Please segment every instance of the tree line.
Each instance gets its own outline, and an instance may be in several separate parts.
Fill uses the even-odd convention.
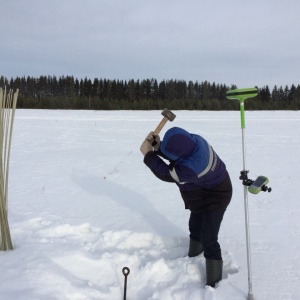
[[[155,79],[135,80],[115,80],[96,78],[92,80],[87,78],[83,79],[78,79],[71,76],[41,76],[37,78],[33,77],[16,77],[9,80],[5,77],[1,75],[0,80],[0,87],[15,90],[19,88],[18,108],[42,109],[81,109],[104,110],[149,110],[162,109],[165,107],[175,110],[235,110],[239,109],[238,101],[226,100],[226,91],[237,88],[235,85],[227,86],[224,84],[211,83],[207,81],[198,82],[179,80],[163,80],[159,82]],[[295,86],[293,83],[291,86],[279,87],[275,85],[271,91],[267,85],[261,88],[257,87],[259,92],[256,98],[247,102],[247,109],[252,110],[296,110],[300,109],[300,85]]]

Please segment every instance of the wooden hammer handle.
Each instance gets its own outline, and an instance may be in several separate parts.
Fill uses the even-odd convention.
[[[154,135],[158,135],[167,122],[168,120],[168,118],[164,116],[164,117],[161,121],[157,127],[154,132]]]

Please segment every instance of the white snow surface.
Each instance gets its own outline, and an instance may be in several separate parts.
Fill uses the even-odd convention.
[[[127,300],[159,299],[190,300],[238,300],[247,298],[248,286],[243,185],[239,179],[240,172],[243,168],[242,151],[242,137],[239,112],[176,111],[177,118],[163,129],[162,135],[169,127],[178,126],[206,138],[226,164],[232,179],[234,191],[233,198],[225,214],[219,236],[224,263],[223,279],[216,289],[206,287],[205,262],[203,255],[193,258],[187,257],[189,241],[188,223],[189,211],[185,209],[176,184],[162,182],[154,176],[144,163],[139,148],[146,135],[157,126],[162,117],[159,111],[68,111],[46,110],[16,110],[10,164],[8,207],[9,221],[14,250],[0,253],[0,299],[29,300],[104,299],[114,300],[123,299],[124,279],[122,267],[130,267],[130,273],[127,278]],[[252,262],[253,294],[256,300],[300,299],[300,205],[299,201],[300,163],[300,111],[246,111],[246,167],[252,180],[261,175],[268,176],[273,191],[269,193],[249,194],[249,206]]]

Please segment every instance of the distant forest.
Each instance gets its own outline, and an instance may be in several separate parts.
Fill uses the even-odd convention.
[[[71,76],[40,76],[39,78],[29,77],[16,77],[9,80],[6,77],[0,76],[0,87],[14,90],[19,89],[18,108],[35,109],[79,109],[102,110],[151,110],[162,109],[165,107],[175,110],[235,110],[239,109],[238,101],[226,100],[226,91],[237,88],[235,85],[229,87],[224,84],[211,83],[207,81],[198,82],[179,80],[163,80],[159,82],[155,79],[135,80],[115,80],[96,78],[92,80],[87,78],[83,79],[78,79]],[[247,110],[296,110],[300,109],[300,85],[294,85],[282,87],[274,86],[272,90],[267,86],[262,87],[258,87],[259,93],[257,97],[247,101]]]

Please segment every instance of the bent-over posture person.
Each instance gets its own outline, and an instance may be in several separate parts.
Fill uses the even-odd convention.
[[[216,283],[222,279],[222,274],[223,264],[220,246],[218,242],[218,235],[223,216],[230,201],[232,196],[232,187],[230,177],[227,171],[224,163],[204,138],[199,135],[192,134],[181,128],[177,127],[173,127],[166,132],[162,141],[160,141],[160,137],[150,132],[141,146],[140,149],[144,156],[144,162],[158,178],[164,181],[175,183],[179,188],[186,209],[191,211],[189,220],[190,242],[188,256],[193,257],[203,253],[206,260],[206,272],[207,280],[206,284],[215,287]],[[171,163],[167,164],[160,157],[167,159]]]

